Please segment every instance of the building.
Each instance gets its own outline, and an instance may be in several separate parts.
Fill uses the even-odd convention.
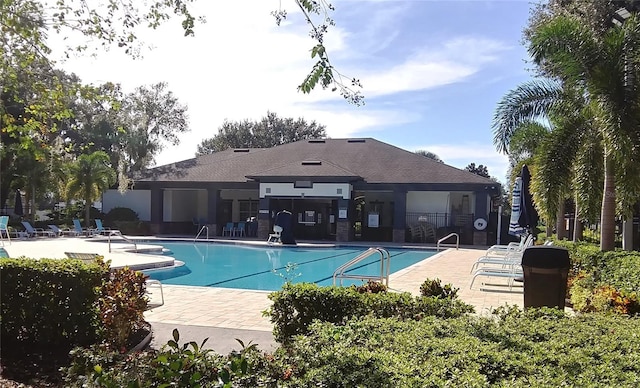
[[[267,149],[231,149],[147,170],[135,180],[134,189],[122,194],[114,190],[104,193],[103,211],[122,206],[131,208],[139,214],[141,220],[150,221],[151,231],[157,234],[195,234],[195,224],[207,224],[211,235],[222,235],[223,227],[229,222],[256,221],[247,232],[265,240],[272,229],[274,217],[281,209],[293,212],[295,238],[299,239],[349,241],[413,241],[432,242],[450,232],[460,233],[462,242],[486,244],[487,224],[493,198],[500,195],[499,184],[491,180],[371,138],[304,140]]]

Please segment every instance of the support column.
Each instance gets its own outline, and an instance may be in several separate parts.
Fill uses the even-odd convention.
[[[399,191],[394,191],[394,211],[392,239],[393,243],[402,243],[406,241],[406,198],[407,194],[405,190]]]
[[[207,209],[207,224],[209,231],[210,236],[218,236],[217,215],[218,205],[220,202],[220,190],[216,189],[209,188],[207,191],[208,208]]]
[[[270,202],[269,198],[260,198],[259,203],[258,219],[258,223],[257,238],[266,240],[271,232],[271,210],[269,206]]]
[[[489,197],[488,193],[484,191],[476,191],[475,194],[475,209],[473,223],[477,218],[482,218],[486,221],[485,225],[488,225],[488,210],[487,208]],[[483,246],[487,245],[488,231],[486,228],[483,230],[478,230],[474,227],[472,227],[472,231],[473,235],[472,240],[473,245],[479,245]]]
[[[350,200],[346,199],[338,199],[338,210],[336,226],[336,242],[346,242],[351,241],[351,220],[352,214],[350,214]]]
[[[153,234],[161,234],[163,231],[163,208],[164,190],[160,188],[152,188],[150,198],[150,232]]]

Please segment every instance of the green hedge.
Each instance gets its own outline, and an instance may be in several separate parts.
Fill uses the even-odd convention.
[[[178,334],[162,350],[124,355],[95,348],[76,352],[72,366],[67,371],[65,386],[140,387],[174,386],[187,387],[221,387],[221,382],[236,387],[522,387],[637,387],[640,377],[640,319],[609,315],[591,314],[569,317],[556,310],[500,310],[495,317],[482,317],[468,315],[445,319],[430,316],[418,321],[389,318],[358,317],[338,325],[326,322],[317,322],[311,325],[306,336],[297,336],[272,354],[260,352],[252,345],[223,357],[207,351],[195,343],[178,344]]]
[[[69,349],[74,346],[94,344],[99,338],[99,317],[97,308],[98,290],[104,277],[108,273],[98,265],[88,265],[76,260],[62,260],[48,259],[36,260],[21,258],[17,259],[4,259],[0,261],[0,307],[0,321],[3,353],[5,350],[34,352],[38,349]]]
[[[429,316],[419,322],[398,320],[394,318],[367,318],[353,320],[343,326],[321,323],[312,325],[307,335],[298,337],[280,356],[294,373],[287,382],[288,386],[375,387],[553,387],[567,386],[580,387],[637,387],[640,380],[640,324],[639,320],[615,316],[586,315],[574,318],[566,318],[555,314],[540,316],[538,310],[527,315],[497,320],[468,316],[444,320]]]
[[[636,251],[631,252],[619,251],[605,253],[603,259],[604,265],[600,272],[600,280],[603,282],[630,293],[636,293],[640,294],[640,253]]]
[[[355,316],[364,316],[370,314],[377,317],[397,317],[401,319],[411,319],[418,320],[426,316],[435,316],[444,318],[457,317],[466,313],[473,312],[473,307],[457,300],[432,297],[414,297],[409,293],[360,293],[353,287],[320,287],[315,284],[305,283],[285,284],[282,289],[268,296],[274,302],[267,312],[274,326],[274,336],[278,342],[286,342],[296,335],[306,333],[310,324],[315,320],[334,323],[342,323],[348,318]]]

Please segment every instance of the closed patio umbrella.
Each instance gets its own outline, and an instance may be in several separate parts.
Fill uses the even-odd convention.
[[[15,196],[14,213],[16,215],[20,216],[24,215],[24,211],[22,203],[21,194],[19,190],[16,190]]]
[[[521,215],[521,208],[522,186],[522,177],[516,177],[513,188],[512,195],[512,210],[510,220],[508,234],[515,236],[520,236],[526,233],[525,229],[519,224],[519,220]]]
[[[539,218],[539,216],[533,202],[533,198],[530,190],[531,176],[527,165],[523,165],[521,172],[522,183],[520,205],[520,212],[518,220],[519,226],[525,229],[529,233],[536,235],[536,230]]]

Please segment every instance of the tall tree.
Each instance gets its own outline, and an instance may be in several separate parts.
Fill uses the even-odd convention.
[[[133,93],[123,94],[119,84],[108,83],[97,87],[93,97],[75,101],[72,109],[75,117],[73,126],[64,133],[68,137],[70,148],[77,154],[104,151],[110,156],[112,167],[118,170],[118,182],[121,189],[127,189],[130,173],[147,167],[154,161],[154,157],[168,144],[177,145],[180,140],[179,134],[188,131],[188,122],[187,109],[167,88],[166,83],[158,83],[148,86],[139,86]]]
[[[203,140],[198,146],[197,154],[202,155],[225,150],[229,148],[266,148],[307,139],[326,138],[325,126],[312,121],[308,123],[304,118],[279,118],[274,112],[269,112],[259,121],[246,120],[239,122],[233,122],[225,121],[218,130],[218,134],[212,138]]]
[[[490,178],[490,175],[487,167],[481,164],[477,166],[476,167],[475,163],[471,163],[465,167],[465,170],[483,177]]]
[[[90,228],[90,209],[93,202],[99,199],[103,192],[113,185],[116,179],[116,175],[114,171],[110,166],[110,157],[104,152],[98,151],[88,155],[84,154],[79,156],[76,161],[69,165],[68,175],[69,179],[66,186],[67,199],[82,199],[85,203],[85,225]]]

